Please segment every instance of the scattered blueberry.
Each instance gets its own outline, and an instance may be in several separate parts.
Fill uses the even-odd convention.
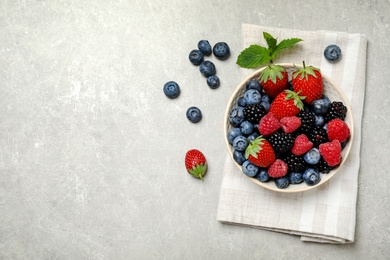
[[[259,135],[259,134],[255,132],[253,133],[246,138],[250,141],[254,141]]]
[[[193,123],[198,123],[202,118],[202,114],[200,109],[198,108],[193,106],[193,107],[188,108],[186,115],[188,120],[192,122]]]
[[[234,138],[233,143],[233,148],[238,151],[245,151],[249,143],[248,142],[244,136],[238,136]]]
[[[260,105],[264,107],[264,109],[268,112],[270,108],[270,103],[265,101],[261,101],[260,104]]]
[[[234,108],[230,111],[229,117],[229,121],[232,125],[233,127],[237,127],[243,122],[245,118],[244,113],[244,107],[238,106]]]
[[[319,115],[314,115],[315,117],[315,125],[320,127],[324,126],[325,122],[325,120],[323,116]]]
[[[210,75],[212,76],[207,77],[207,84],[210,88],[215,89],[219,87],[220,86],[220,82],[219,77],[215,75]]]
[[[328,46],[327,46],[324,51],[324,55],[327,60],[331,62],[333,62],[338,61],[341,57],[341,50],[339,46],[333,44]]]
[[[208,77],[216,74],[216,69],[214,63],[210,61],[206,60],[201,63],[199,69],[200,71],[203,76]]]
[[[303,182],[303,173],[299,172],[290,172],[289,174],[289,178],[290,184],[298,184]]]
[[[252,177],[256,176],[259,171],[259,167],[258,167],[250,162],[251,161],[247,160],[242,164],[242,169],[243,173],[250,177]]]
[[[314,165],[318,163],[321,157],[319,150],[320,149],[313,147],[315,148],[312,148],[307,152],[304,154],[303,158],[307,164]]]
[[[262,88],[259,81],[255,79],[253,79],[249,81],[246,84],[246,90],[253,89],[255,89],[259,91],[260,93],[262,90]]]
[[[280,189],[284,189],[288,187],[290,183],[289,182],[289,178],[285,176],[280,178],[275,179],[275,185]]]
[[[219,59],[223,60],[227,59],[230,55],[230,49],[226,42],[219,42],[215,44],[213,48],[213,54]]]
[[[317,115],[325,115],[329,108],[330,104],[327,99],[317,99],[319,100],[314,100],[311,105],[311,110]]]
[[[246,106],[245,99],[242,95],[238,100],[237,102],[238,106],[246,107],[244,106]]]
[[[262,93],[261,97],[261,101],[264,102],[270,103],[271,101],[270,97],[265,93]]]
[[[259,104],[261,101],[261,96],[260,92],[254,89],[250,89],[246,91],[244,95],[245,101],[247,105],[255,104]]]
[[[192,50],[189,55],[189,59],[191,63],[195,65],[199,65],[204,61],[204,57],[201,51],[197,50]]]
[[[240,129],[243,134],[247,136],[252,134],[253,132],[253,124],[248,121],[243,121],[240,126]]]
[[[320,176],[319,172],[315,169],[311,168],[307,168],[303,174],[303,179],[307,185],[311,185],[309,186],[315,185],[320,182],[321,179]]]
[[[172,99],[177,98],[180,94],[180,89],[179,85],[175,82],[174,81],[170,81],[166,83],[165,82],[163,89],[164,93],[168,98]]]
[[[230,128],[227,134],[227,138],[229,143],[232,144],[233,144],[233,141],[236,136],[237,138],[237,136],[242,134],[240,128]]]
[[[270,178],[268,173],[267,169],[263,168],[260,168],[260,169],[257,175],[256,174],[256,179],[260,181],[261,182],[265,182],[269,181]]]
[[[212,51],[212,49],[210,43],[206,40],[200,40],[198,43],[198,48],[203,55],[207,56],[211,55]]]
[[[240,151],[234,150],[233,155],[233,159],[240,165],[241,165],[247,160],[244,155],[244,152]]]

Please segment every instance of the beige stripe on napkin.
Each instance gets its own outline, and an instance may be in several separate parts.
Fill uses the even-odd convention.
[[[361,126],[364,99],[367,39],[365,35],[326,31],[302,31],[242,24],[243,49],[252,44],[266,45],[262,35],[264,30],[279,39],[298,37],[305,40],[292,48],[283,50],[273,62],[278,63],[291,63],[302,64],[303,59],[307,65],[319,67],[323,73],[332,78],[343,90],[351,105],[354,123],[354,138],[352,148],[348,159],[336,175],[325,184],[317,188],[302,193],[279,193],[267,190],[250,181],[240,171],[227,153],[222,184],[220,194],[217,219],[224,223],[243,225],[273,231],[302,236],[301,241],[307,241],[325,243],[350,243],[354,241],[356,220],[356,205],[358,185],[358,176],[360,164]],[[337,44],[342,50],[342,59],[336,63],[329,63],[323,56],[323,51],[328,44]],[[253,72],[252,70],[242,69],[243,78]]]

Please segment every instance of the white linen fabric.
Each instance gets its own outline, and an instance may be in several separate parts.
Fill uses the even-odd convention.
[[[354,242],[356,219],[356,207],[358,187],[358,176],[360,163],[361,125],[364,101],[367,39],[365,35],[328,31],[304,31],[288,29],[267,27],[256,25],[242,24],[243,49],[252,44],[259,44],[266,46],[263,36],[264,31],[269,33],[279,40],[290,38],[300,38],[304,40],[290,49],[283,50],[274,61],[274,63],[289,63],[302,64],[303,59],[307,65],[312,65],[321,69],[322,73],[328,76],[341,87],[351,106],[354,123],[354,141],[349,156],[339,172],[326,183],[317,188],[308,191],[296,193],[279,193],[268,190],[250,181],[237,167],[227,153],[220,193],[217,219],[223,223],[242,225],[273,231],[286,233],[300,236],[302,241],[307,241],[325,243],[350,243]],[[336,44],[342,49],[342,58],[338,62],[330,63],[324,58],[323,51],[330,44]],[[242,69],[243,77],[251,74],[252,70]]]

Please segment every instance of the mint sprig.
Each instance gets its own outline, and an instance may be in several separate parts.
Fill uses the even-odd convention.
[[[251,45],[247,48],[242,51],[238,57],[236,62],[240,67],[247,68],[255,68],[259,66],[270,62],[271,63],[278,53],[283,49],[291,47],[303,39],[297,38],[283,39],[278,45],[277,40],[273,36],[266,32],[263,32],[263,36],[268,46],[268,48],[255,44]]]

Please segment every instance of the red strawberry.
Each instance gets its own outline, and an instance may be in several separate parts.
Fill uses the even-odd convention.
[[[341,145],[340,143],[337,139],[330,142],[324,143],[319,145],[319,150],[321,155],[324,159],[327,164],[332,167],[338,165],[341,161]]]
[[[285,117],[280,120],[281,126],[285,133],[291,133],[298,129],[301,124],[301,119],[296,116],[293,116],[289,117]]]
[[[293,154],[299,156],[304,154],[308,151],[313,147],[313,144],[308,138],[305,134],[299,134],[294,141],[294,144],[291,151],[292,151]]]
[[[268,173],[270,177],[274,178],[278,178],[282,177],[286,175],[288,171],[288,167],[286,163],[282,160],[280,159],[276,159],[270,166],[268,169]]]
[[[268,65],[262,72],[260,75],[260,82],[263,88],[264,92],[272,98],[274,98],[281,92],[287,88],[288,82],[288,76],[287,72],[284,67],[283,67],[279,65]]]
[[[193,177],[201,179],[203,182],[203,177],[205,174],[207,170],[207,164],[206,159],[202,152],[196,149],[191,149],[186,153],[185,160],[185,166],[187,170],[187,172],[193,176]]]
[[[272,164],[275,161],[276,157],[273,149],[270,143],[261,136],[259,136],[248,145],[245,152],[245,158],[247,159],[255,165],[265,168]]]
[[[265,135],[269,135],[275,132],[281,127],[280,123],[277,118],[274,117],[272,113],[267,113],[266,115],[262,117],[259,123],[258,128],[260,134]]]
[[[303,105],[302,100],[305,97],[299,96],[296,92],[289,90],[284,90],[284,91],[278,94],[272,103],[269,111],[279,120],[285,117],[293,116],[298,115],[299,111],[303,109]]]
[[[321,73],[319,69],[312,66],[305,67],[305,62],[303,62],[303,69],[298,69],[293,73],[292,78],[292,84],[294,91],[301,94],[301,95],[307,97],[302,101],[310,105],[313,101],[321,98],[323,94],[323,86],[322,77]]]
[[[328,138],[330,141],[337,140],[341,142],[343,142],[347,140],[350,135],[350,130],[348,126],[343,120],[339,119],[334,119],[330,121],[329,120],[327,130]]]

